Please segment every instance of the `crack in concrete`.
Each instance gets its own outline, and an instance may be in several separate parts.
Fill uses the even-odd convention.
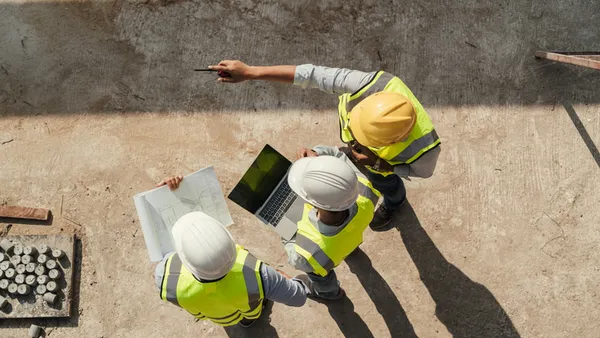
[[[559,239],[565,239],[566,237],[564,233],[564,230],[558,222],[556,221],[545,212],[541,213],[544,214],[537,219],[539,220],[544,215],[550,219],[560,230],[561,231],[561,235],[555,237],[547,241],[540,249],[542,252],[552,258],[556,258],[557,256],[550,253],[545,250],[546,246],[555,241]]]

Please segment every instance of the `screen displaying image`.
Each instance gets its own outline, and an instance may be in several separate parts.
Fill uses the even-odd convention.
[[[276,187],[279,182],[284,178],[291,164],[291,162],[270,146],[266,145],[238,184],[227,197],[252,213],[256,213]]]

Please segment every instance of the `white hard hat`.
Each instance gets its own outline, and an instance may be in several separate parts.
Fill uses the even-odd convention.
[[[231,235],[227,229],[215,219],[202,212],[191,212],[181,217],[174,225],[172,229],[172,234],[176,251],[185,267],[197,278],[207,280],[213,280],[218,279],[226,275],[232,268],[236,260],[236,246]]]
[[[332,156],[319,156],[317,157],[308,157],[300,159],[293,164],[288,175],[288,182],[292,190],[307,202],[314,206],[324,210],[333,211],[340,211],[348,209],[352,204],[356,202],[358,195],[358,181],[357,176],[353,169],[343,160]]]

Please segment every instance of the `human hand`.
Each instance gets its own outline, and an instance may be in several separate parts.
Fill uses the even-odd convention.
[[[166,185],[172,190],[176,190],[179,186],[181,181],[183,180],[183,176],[179,175],[179,176],[172,177],[170,178],[166,178],[162,181],[157,184],[156,187],[160,187]]]
[[[287,274],[281,270],[279,269],[275,269],[276,271],[288,279],[291,279],[291,277]]]
[[[296,275],[295,279],[299,280],[309,289],[308,292],[309,296],[315,294],[314,287],[313,283],[310,280],[306,274]]]
[[[216,80],[220,82],[233,83],[237,83],[252,79],[252,67],[238,60],[223,60],[217,65],[212,65],[207,68],[214,70],[227,73],[231,77],[220,77]]]
[[[372,152],[369,148],[362,145],[355,141],[351,141],[349,145],[350,145],[349,149],[352,156],[354,160],[362,165],[369,166],[373,166],[377,162],[378,156]]]
[[[310,149],[301,147],[297,152],[297,159],[300,159],[306,157],[317,157],[318,155],[316,152]]]
[[[351,155],[356,162],[362,165],[373,167],[379,159],[380,163],[380,170],[389,172],[393,172],[393,166],[386,161],[380,158],[367,147],[360,144],[353,140],[350,145],[350,151]]]

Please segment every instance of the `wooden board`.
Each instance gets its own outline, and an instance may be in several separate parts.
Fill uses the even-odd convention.
[[[58,293],[59,299],[55,305],[49,305],[43,301],[41,295],[36,295],[34,291],[29,295],[25,297],[21,296],[17,297],[9,296],[7,290],[0,290],[0,294],[8,300],[10,304],[0,309],[0,319],[5,318],[29,318],[52,317],[71,317],[73,284],[73,272],[75,268],[74,251],[74,235],[28,235],[18,236],[5,236],[14,242],[18,242],[24,245],[32,245],[38,247],[42,244],[46,244],[53,249],[60,249],[65,252],[65,256],[58,260],[63,272],[63,276],[58,283],[62,287]]]
[[[588,68],[600,70],[600,62],[598,59],[599,54],[592,54],[595,52],[569,52],[571,53],[563,52],[558,52],[554,53],[552,52],[538,51],[534,54],[538,58],[543,58],[554,61],[576,65]]]
[[[48,220],[50,213],[49,209],[38,208],[34,208],[18,206],[0,206],[0,217],[14,218],[23,219],[44,220]]]

